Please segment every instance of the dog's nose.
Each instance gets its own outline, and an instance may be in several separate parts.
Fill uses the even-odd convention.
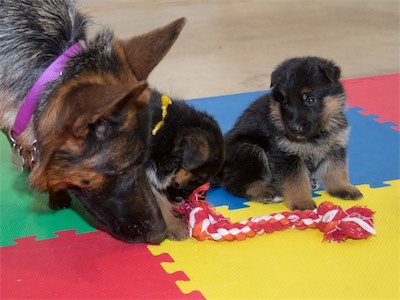
[[[162,231],[158,232],[157,232],[149,234],[150,235],[146,238],[146,242],[150,243],[151,244],[158,244],[165,240],[167,237],[167,230]]]
[[[306,125],[295,123],[297,124],[293,124],[290,126],[290,130],[295,134],[303,134],[305,130]]]
[[[181,188],[180,187],[180,184],[176,182],[173,182],[172,186],[177,189]]]

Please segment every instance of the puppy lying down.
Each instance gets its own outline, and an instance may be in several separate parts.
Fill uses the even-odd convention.
[[[219,172],[222,166],[224,157],[224,147],[223,136],[218,124],[213,117],[206,113],[195,109],[182,100],[172,99],[169,105],[164,107],[164,119],[161,100],[163,95],[156,90],[152,90],[149,103],[150,111],[150,130],[156,128],[151,135],[146,167],[147,175],[168,227],[179,227],[183,230],[172,230],[180,233],[168,238],[180,240],[187,237],[186,225],[178,218],[174,214],[172,210],[174,205],[185,199],[198,187],[207,182]],[[162,126],[158,125],[162,121]]]

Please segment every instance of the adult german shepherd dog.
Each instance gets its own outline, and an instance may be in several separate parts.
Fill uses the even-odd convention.
[[[69,191],[75,194],[87,211],[113,236],[127,242],[140,242],[159,243],[167,237],[174,238],[174,232],[168,229],[157,201],[151,191],[146,175],[144,164],[149,135],[149,121],[148,108],[149,92],[146,80],[149,74],[173,45],[185,23],[183,18],[149,33],[124,40],[117,39],[110,30],[104,29],[89,40],[86,31],[89,19],[78,11],[72,0],[32,0],[26,1],[0,0],[0,127],[10,137],[18,167],[30,166],[29,184],[41,191],[49,191],[49,206],[55,209],[68,207],[70,203]]]
[[[316,207],[311,194],[310,174],[314,173],[322,182],[325,188],[331,195],[346,199],[357,199],[363,196],[361,192],[349,183],[347,160],[348,123],[344,112],[346,98],[344,89],[340,81],[340,68],[331,61],[317,57],[297,57],[285,61],[276,68],[271,77],[271,93],[264,95],[250,105],[239,118],[234,126],[225,136],[226,161],[221,175],[223,184],[231,194],[265,203],[283,200],[290,209],[297,210],[312,209]]]

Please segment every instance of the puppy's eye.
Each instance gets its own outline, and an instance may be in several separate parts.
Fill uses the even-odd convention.
[[[285,99],[286,100],[283,100],[281,104],[284,109],[287,109],[289,106],[289,101]]]
[[[306,104],[309,106],[310,106],[314,105],[317,101],[315,97],[310,96],[310,98],[309,96],[306,100]]]

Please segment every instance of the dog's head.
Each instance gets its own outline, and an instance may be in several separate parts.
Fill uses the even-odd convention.
[[[272,97],[276,102],[273,107],[273,114],[279,125],[289,140],[301,143],[309,141],[321,134],[321,132],[330,130],[335,126],[335,122],[331,117],[338,114],[342,114],[345,106],[345,96],[343,87],[339,80],[341,71],[340,68],[331,61],[316,57],[303,57],[289,59],[280,64],[271,75],[271,83]]]
[[[70,189],[78,198],[86,209],[117,238],[129,242],[145,242],[158,243],[166,238],[166,225],[145,175],[145,154],[148,145],[149,125],[147,107],[149,96],[146,80],[149,74],[164,56],[175,41],[185,22],[183,18],[162,28],[126,41],[119,41],[108,31],[99,34],[87,47],[85,51],[71,60],[58,84],[39,108],[38,117],[35,124],[38,145],[41,155],[30,176],[30,183],[41,191]]]
[[[219,130],[204,130],[199,128],[195,128],[186,132],[176,143],[174,151],[181,154],[181,166],[175,173],[171,184],[176,188],[186,188],[193,189],[206,182],[212,177],[216,175],[222,167],[224,154],[223,151],[223,140]]]
[[[224,158],[223,137],[218,126],[211,122],[209,128],[187,128],[182,131],[182,134],[175,142],[171,157],[174,157],[173,169],[168,176],[169,184],[167,191],[169,199],[176,201],[184,200],[198,187],[208,181],[218,173],[222,167]]]

